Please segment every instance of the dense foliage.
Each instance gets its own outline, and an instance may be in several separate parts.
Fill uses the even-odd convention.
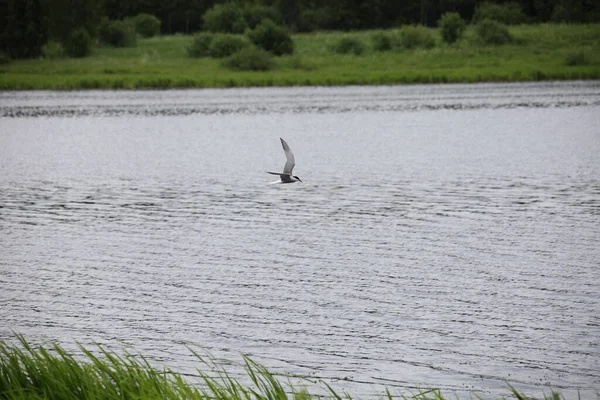
[[[292,54],[294,51],[294,45],[291,36],[286,28],[277,25],[269,19],[267,19],[262,22],[253,30],[248,32],[248,36],[253,43],[258,46],[276,55]]]
[[[213,0],[0,0],[0,51],[13,58],[38,57],[41,53],[42,46],[51,38],[65,45],[71,34],[77,28],[85,28],[92,38],[97,38],[100,20],[105,16],[110,20],[122,20],[144,14],[159,18],[161,33],[193,33],[203,29],[216,32],[244,33],[246,29],[254,29],[265,19],[273,20],[277,25],[283,24],[291,31],[336,30],[352,30],[395,27],[402,25],[418,24],[432,27],[445,13],[456,12],[465,21],[491,19],[507,24],[526,22],[600,22],[600,2],[596,0],[515,0],[508,2],[501,0],[460,0],[437,1],[413,0]],[[144,35],[156,32],[157,22],[147,23],[152,27],[139,33]],[[146,22],[151,21],[152,17],[146,17]]]
[[[60,43],[54,40],[49,40],[42,48],[42,54],[43,58],[48,59],[55,59],[63,57],[65,54],[64,46]]]
[[[214,33],[205,32],[201,32],[194,37],[191,45],[187,48],[187,52],[190,57],[198,58],[210,56],[210,47],[215,36]]]
[[[265,50],[254,46],[247,46],[225,59],[224,65],[232,69],[250,71],[265,71],[273,69],[275,65],[271,54]]]
[[[499,45],[508,43],[512,41],[512,38],[510,34],[506,25],[496,21],[488,19],[486,19],[477,23],[476,28],[476,32],[478,37],[483,44]]]
[[[485,19],[489,19],[510,25],[525,23],[527,18],[518,3],[512,2],[511,3],[499,4],[487,2],[479,4],[473,17],[473,21],[481,21]]]
[[[360,40],[356,38],[352,37],[342,37],[331,46],[330,50],[335,53],[342,54],[348,54],[361,55],[365,51],[365,47],[364,43]]]
[[[427,49],[435,46],[435,37],[433,32],[428,28],[418,25],[404,25],[400,31],[400,39],[399,43],[401,48],[408,49],[413,49],[422,48]]]
[[[452,12],[454,13],[447,13],[443,15],[438,23],[440,30],[441,38],[446,42],[450,44],[457,42],[462,36],[467,26],[458,13]]]
[[[248,26],[245,20],[242,8],[232,3],[226,3],[224,4],[218,4],[206,12],[203,17],[204,21],[204,28],[211,32],[234,33],[243,33]]]
[[[111,21],[105,18],[100,23],[98,29],[98,36],[101,42],[116,47],[134,47],[136,43],[135,27],[131,20],[124,21],[116,20]]]
[[[89,34],[85,28],[81,27],[74,30],[70,35],[67,41],[66,51],[69,56],[76,57],[85,57],[91,53],[92,44],[92,40]]]
[[[246,37],[242,35],[226,34],[215,34],[209,47],[208,52],[211,57],[218,58],[222,58],[227,57],[250,45],[249,41]]]
[[[152,37],[160,33],[161,21],[156,16],[145,13],[140,13],[135,18],[135,29],[137,33],[144,37]]]

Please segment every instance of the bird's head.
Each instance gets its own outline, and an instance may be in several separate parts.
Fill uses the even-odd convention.
[[[294,176],[294,178],[302,183],[303,183],[301,179],[297,176]]]

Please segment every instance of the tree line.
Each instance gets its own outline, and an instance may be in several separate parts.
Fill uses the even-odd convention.
[[[203,16],[216,6],[225,5],[243,8],[250,11],[263,10],[256,15],[268,14],[276,23],[285,25],[292,31],[337,30],[355,30],[391,27],[408,24],[419,24],[434,27],[441,15],[447,12],[458,12],[463,19],[471,21],[479,6],[491,0],[0,0],[0,51],[14,58],[39,57],[41,47],[50,39],[64,41],[73,30],[83,27],[92,37],[96,36],[99,23],[104,16],[111,20],[119,20],[143,13],[154,15],[161,20],[161,32],[165,34],[183,33],[188,34],[205,29]],[[600,3],[596,0],[494,0],[495,3],[506,4],[516,7],[525,17],[524,22],[600,22]]]

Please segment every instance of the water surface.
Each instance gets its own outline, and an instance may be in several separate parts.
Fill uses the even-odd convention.
[[[600,82],[561,83],[325,88],[242,89],[170,91],[0,92],[0,338],[12,339],[14,330],[34,341],[52,339],[64,344],[127,341],[149,357],[192,375],[198,363],[181,342],[195,342],[217,355],[236,360],[243,351],[275,371],[319,378],[358,397],[371,397],[389,389],[439,387],[445,392],[477,390],[483,397],[507,393],[505,379],[526,392],[538,395],[550,385],[570,397],[599,398],[600,386]],[[282,169],[285,159],[277,137],[285,137],[296,155],[296,170],[305,184],[268,185],[274,178],[263,171]]]

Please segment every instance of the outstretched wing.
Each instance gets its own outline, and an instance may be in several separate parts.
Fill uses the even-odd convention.
[[[286,157],[287,160],[283,170],[283,174],[286,174],[291,175],[293,169],[295,165],[295,159],[293,154],[288,144],[281,138],[280,138]]]

